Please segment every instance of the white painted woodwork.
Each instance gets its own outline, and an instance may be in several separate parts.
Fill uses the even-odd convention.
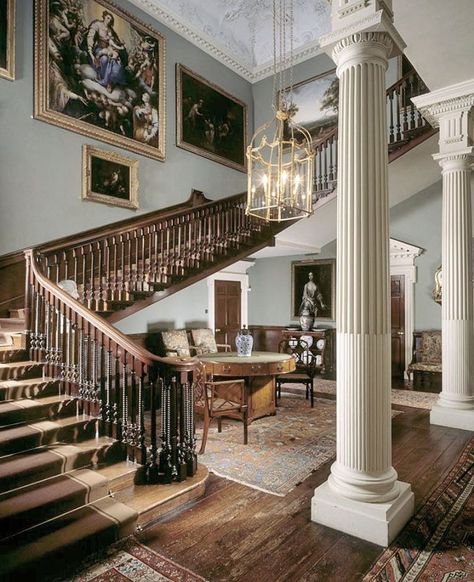
[[[472,270],[472,240],[471,169],[474,162],[474,79],[440,89],[413,100],[431,124],[440,128],[439,153],[433,156],[441,166],[443,179],[442,258],[443,293],[442,298],[442,392],[430,415],[430,423],[468,430],[474,430],[474,397],[473,366],[474,332]]]
[[[391,24],[391,13],[386,10],[374,11],[378,2],[360,3],[361,22],[354,22],[353,12],[347,12],[347,29],[340,28],[340,14],[333,5],[333,32],[326,36],[327,45],[333,46],[332,54],[340,81],[337,220],[337,290],[336,301],[337,339],[337,455],[327,482],[316,489],[312,502],[312,520],[382,545],[389,544],[413,513],[414,497],[409,485],[397,482],[397,474],[391,464],[391,336],[390,313],[388,161],[386,137],[385,75],[389,56],[403,43]],[[355,8],[358,2],[347,0],[344,5]],[[377,21],[377,30],[372,29]]]

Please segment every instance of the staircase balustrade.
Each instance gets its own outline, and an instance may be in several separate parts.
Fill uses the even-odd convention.
[[[412,103],[411,98],[427,92],[428,89],[416,71],[412,69],[398,81],[387,89],[387,139],[389,154],[401,149],[417,137],[424,133],[428,137],[432,128]],[[338,128],[336,127],[325,136],[323,140],[314,143],[315,157],[313,179],[313,203],[327,196],[334,191],[337,185],[337,176]]]
[[[100,422],[102,434],[114,438],[126,448],[128,459],[143,466],[142,478],[150,482],[167,482],[184,479],[196,472],[193,393],[197,361],[191,358],[160,358],[134,343],[103,318],[120,310],[122,315],[156,300],[185,285],[218,270],[221,266],[266,245],[285,226],[271,225],[245,213],[246,195],[241,194],[217,201],[207,200],[196,190],[187,203],[57,241],[26,252],[26,281],[27,347],[33,360],[46,363],[45,372],[50,378],[59,380],[64,392],[77,398],[78,413],[96,416]],[[388,139],[389,151],[400,148],[430,128],[409,99],[428,90],[413,70],[387,90]],[[315,143],[314,202],[334,191],[337,183],[338,159],[338,135],[336,127],[322,141]],[[78,292],[77,301],[58,284],[65,280],[75,281]]]
[[[60,381],[64,394],[77,397],[78,413],[97,416],[101,425],[101,434],[114,438],[127,449],[127,459],[143,466],[141,478],[149,482],[170,482],[192,476],[196,470],[193,405],[193,380],[197,362],[193,359],[161,358],[143,349],[80,303],[51,281],[41,272],[33,251],[25,251],[27,270],[26,287],[27,347],[33,360],[46,363],[45,375]],[[148,410],[144,410],[148,399]]]

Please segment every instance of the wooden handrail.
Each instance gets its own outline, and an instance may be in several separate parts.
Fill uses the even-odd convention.
[[[185,372],[192,371],[195,367],[197,363],[197,358],[186,358],[160,357],[139,346],[116,328],[87,308],[65,291],[56,285],[40,272],[34,254],[34,250],[28,250],[24,253],[35,277],[45,289],[85,320],[94,325],[95,328],[122,347],[134,357],[144,364],[151,366],[155,363],[174,368],[179,372]]]
[[[43,253],[48,253],[60,250],[66,250],[73,247],[86,244],[101,239],[120,234],[126,234],[139,228],[143,228],[153,224],[158,221],[165,220],[169,218],[177,218],[186,214],[191,210],[197,208],[204,210],[223,203],[230,203],[241,198],[245,201],[246,193],[241,193],[216,200],[209,200],[203,197],[203,201],[199,204],[195,202],[196,198],[193,192],[189,199],[183,203],[154,211],[132,218],[125,219],[108,225],[95,228],[62,238],[34,247]]]

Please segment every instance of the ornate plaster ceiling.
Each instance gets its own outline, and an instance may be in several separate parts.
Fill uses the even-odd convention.
[[[273,32],[272,14],[273,0],[184,0],[131,0],[138,6],[201,48],[206,51],[250,81],[255,81],[272,73],[273,49]],[[294,0],[294,54],[295,62],[299,62],[316,54],[319,49],[319,38],[330,30],[330,6],[327,0]]]

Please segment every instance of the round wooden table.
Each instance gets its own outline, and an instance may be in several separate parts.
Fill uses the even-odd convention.
[[[294,371],[296,363],[291,355],[269,352],[253,352],[251,356],[238,356],[236,352],[220,352],[199,356],[198,358],[205,364],[206,372],[216,377],[223,377],[244,378],[246,383],[249,421],[269,415],[275,415],[275,380],[276,376]]]

